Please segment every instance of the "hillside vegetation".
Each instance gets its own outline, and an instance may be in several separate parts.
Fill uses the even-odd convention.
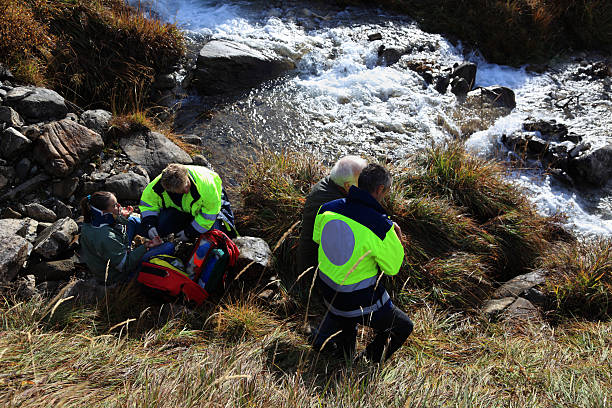
[[[362,0],[335,0],[342,5],[361,5],[383,7],[408,15],[418,20],[426,30],[447,34],[480,50],[489,61],[502,64],[522,65],[539,61],[545,61],[559,53],[574,50],[594,50],[608,53],[612,52],[612,2],[605,0],[475,0],[471,1],[459,0],[378,0],[374,2]]]

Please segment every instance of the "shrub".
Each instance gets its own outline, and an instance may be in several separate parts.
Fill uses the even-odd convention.
[[[544,289],[554,300],[553,308],[561,315],[601,319],[609,317],[612,312],[612,239],[588,239],[577,243],[560,243],[550,248],[541,255],[538,266],[549,273],[548,279]]]

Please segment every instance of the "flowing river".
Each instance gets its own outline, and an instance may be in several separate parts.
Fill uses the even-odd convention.
[[[458,115],[458,102],[452,93],[440,94],[408,66],[423,63],[441,70],[467,60],[478,64],[476,86],[502,85],[514,89],[518,106],[508,115],[486,124],[485,129],[466,137],[466,146],[477,155],[503,157],[508,154],[501,142],[501,136],[519,130],[527,118],[557,120],[596,147],[612,143],[612,104],[610,79],[591,80],[575,75],[580,66],[579,56],[556,60],[542,73],[488,63],[476,53],[468,52],[439,35],[424,32],[410,18],[370,9],[348,8],[285,1],[267,2],[228,2],[201,0],[156,0],[152,5],[153,12],[184,30],[194,51],[211,38],[228,39],[292,59],[298,68],[290,75],[265,85],[240,98],[219,103],[219,99],[203,98],[194,93],[186,93],[179,98],[178,131],[199,135],[216,165],[227,166],[232,157],[243,157],[246,151],[271,150],[309,151],[329,162],[346,153],[368,155],[398,161],[421,149],[461,135],[461,123],[469,116],[478,119],[479,110],[464,110]],[[551,214],[562,211],[569,216],[568,223],[578,233],[612,236],[612,186],[599,189],[570,188],[538,169],[512,171],[510,177],[525,188],[541,212]],[[378,64],[378,49],[381,45],[411,49],[397,64],[386,66]],[[368,41],[368,34],[381,33],[382,40]]]

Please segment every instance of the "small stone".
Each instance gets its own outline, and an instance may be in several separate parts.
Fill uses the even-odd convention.
[[[457,96],[458,97],[464,97],[469,92],[470,88],[469,84],[468,83],[464,78],[456,77],[452,79],[451,84],[451,92]]]
[[[382,34],[377,32],[378,33],[373,33],[368,35],[368,41],[373,41],[382,40]]]
[[[264,269],[269,267],[272,262],[272,253],[267,243],[262,238],[244,236],[233,239],[240,252],[237,263],[236,269],[238,273],[252,263],[248,270],[244,272],[248,276],[255,276]]]
[[[202,155],[196,155],[192,157],[193,163],[195,165],[206,167],[210,169],[212,169],[212,167],[209,161]]]
[[[536,319],[540,317],[539,309],[529,301],[523,298],[518,297],[510,306],[508,306],[503,313],[504,317],[509,320],[517,319],[520,320],[527,320]]]
[[[88,128],[96,132],[101,135],[105,140],[107,132],[109,128],[112,117],[111,113],[105,110],[97,109],[99,110],[87,110],[81,114],[81,119],[84,125]]]
[[[67,205],[62,202],[62,201],[55,199],[54,202],[54,210],[57,216],[60,218],[72,217],[73,213],[71,208]]]
[[[25,277],[21,277],[17,283],[17,287],[16,294],[19,299],[28,300],[39,293],[36,288],[36,281],[34,275],[26,275]]]
[[[36,203],[33,203],[26,205],[26,212],[28,216],[38,221],[47,222],[53,222],[57,219],[57,215],[51,210],[40,204]]]
[[[454,78],[464,79],[467,86],[467,90],[465,91],[466,95],[474,86],[477,72],[477,64],[469,62],[466,62],[461,64],[454,68],[451,77]],[[462,91],[464,86],[462,83]]]
[[[526,299],[535,304],[543,306],[544,305],[548,302],[548,298],[547,297],[544,293],[539,290],[534,288],[530,288],[521,293],[521,297],[525,298]]]
[[[193,134],[187,134],[189,135],[184,135],[180,136],[180,139],[187,143],[195,145],[199,145],[202,143],[202,139],[200,136]]]
[[[59,287],[62,283],[61,281],[46,281],[41,283],[36,286],[37,291],[42,295],[46,296],[51,297],[56,294]]]

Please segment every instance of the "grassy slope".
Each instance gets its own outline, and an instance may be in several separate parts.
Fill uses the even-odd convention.
[[[612,322],[600,313],[609,308],[611,263],[609,244],[603,241],[596,251],[558,239],[564,235],[550,231],[556,220],[538,217],[519,193],[501,179],[503,168],[466,156],[458,146],[434,150],[415,162],[396,169],[396,185],[388,205],[408,236],[406,261],[401,274],[386,284],[394,299],[416,321],[415,332],[389,363],[380,368],[348,364],[311,351],[301,330],[306,315],[314,322],[323,311],[316,299],[309,303],[310,274],[297,283],[297,274],[292,271],[299,216],[305,192],[327,170],[319,163],[304,155],[268,155],[248,165],[243,190],[242,231],[264,235],[275,249],[277,270],[282,290],[269,304],[256,298],[253,284],[235,285],[220,299],[189,312],[179,307],[152,303],[134,288],[115,289],[98,306],[76,307],[38,298],[23,303],[7,295],[0,304],[0,404],[6,406],[202,406],[374,407],[385,406],[610,406],[611,380]],[[489,292],[498,276],[507,276],[509,264],[518,267],[513,274],[535,267],[548,267],[556,276],[547,290],[560,304],[551,306],[555,326],[540,322],[526,323],[490,322],[473,309]],[[566,306],[589,301],[599,314],[584,314],[601,320],[574,319]],[[544,247],[542,260],[524,249]],[[362,329],[358,345],[363,347],[371,333]],[[588,272],[597,277],[585,286],[582,277]],[[530,225],[529,231],[522,230],[516,221]]]

